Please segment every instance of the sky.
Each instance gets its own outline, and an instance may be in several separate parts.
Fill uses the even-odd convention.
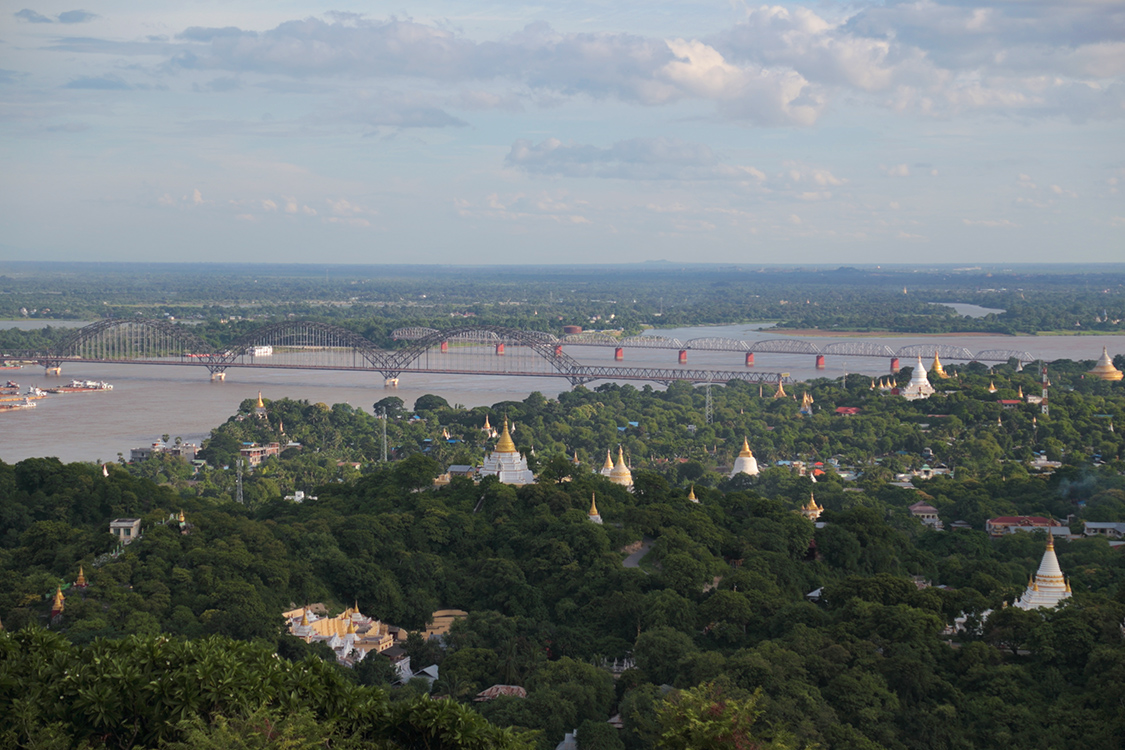
[[[1125,6],[1122,0],[1030,0],[748,4],[715,0],[544,0],[539,3],[437,0],[410,3],[224,0],[168,1],[12,1],[0,8],[0,258],[32,260],[482,264],[696,262],[727,264],[1117,262],[1125,260]]]

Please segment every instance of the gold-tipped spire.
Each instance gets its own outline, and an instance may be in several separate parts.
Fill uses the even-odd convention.
[[[1070,584],[1069,580],[1068,578],[1065,582],[1065,591],[1068,593],[1072,593],[1071,585]]]
[[[698,502],[697,498],[694,492],[694,485],[691,485],[687,499],[694,502]]]
[[[186,523],[186,519],[182,509],[179,512],[178,517],[178,521],[181,525],[182,524]]]
[[[942,378],[949,378],[948,374],[945,372],[940,360],[937,349],[935,349],[934,357],[930,372],[934,376]]]
[[[1024,395],[1022,389],[1022,385],[1018,386],[1018,391],[1017,396],[1019,399],[1023,399]]]
[[[990,393],[996,393],[997,389],[995,386],[993,381],[990,381],[990,384],[988,389]]]
[[[876,387],[875,380],[873,377],[871,380],[870,390],[874,390]]]
[[[81,587],[84,587],[88,584],[84,575],[83,566],[80,565],[79,573],[74,585]]]
[[[65,605],[64,606],[65,597],[61,590],[61,585],[58,585],[52,604],[51,614],[58,614],[64,611]]]
[[[744,436],[744,443],[740,452],[739,455],[740,458],[748,458],[753,457],[752,452],[748,444],[748,439]]]
[[[346,633],[349,634],[356,634],[355,624],[353,620],[349,619],[347,628]]]
[[[1047,540],[1047,551],[1054,551],[1053,539],[1053,535],[1048,527],[1047,532],[1048,539]]]
[[[490,426],[488,415],[486,414],[485,422],[482,428],[483,432],[491,432],[491,424]]]
[[[785,398],[787,395],[784,390],[782,381],[779,377],[777,390],[774,395],[774,399]]]
[[[261,390],[259,390],[258,395],[256,407],[260,409],[265,408]]]
[[[514,453],[518,451],[510,435],[507,418],[505,418],[504,423],[503,432],[499,441],[495,449],[496,452],[503,453]]]
[[[308,626],[309,624],[307,616],[308,611],[306,607],[302,609],[302,617],[300,625],[303,626]]]
[[[612,470],[614,465],[612,460],[611,455],[610,449],[607,448],[606,459],[602,469],[608,470]]]
[[[591,504],[590,509],[588,514],[590,517],[600,515],[596,506],[595,496],[592,492],[591,500]]]

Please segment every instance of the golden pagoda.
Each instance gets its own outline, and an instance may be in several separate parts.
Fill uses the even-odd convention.
[[[810,492],[810,498],[807,504],[806,504],[799,509],[799,513],[809,520],[814,522],[819,518],[823,511],[823,507],[818,505],[815,500],[815,496]]]
[[[259,390],[256,405],[254,411],[255,416],[262,419],[267,418],[267,410],[264,403],[261,390],[260,392]]]
[[[592,522],[600,525],[603,522],[596,506],[595,496],[592,492],[591,499],[591,505],[588,514],[588,519]]]
[[[611,457],[611,452],[607,448],[606,459],[600,472],[603,476],[609,476],[612,471],[614,466],[613,461]]]
[[[777,390],[773,397],[776,399],[788,397],[784,390],[782,380],[779,378]]]
[[[939,357],[937,350],[935,350],[934,357],[930,370],[930,374],[936,377],[943,378],[948,378],[949,376],[944,370]]]
[[[80,564],[79,574],[75,582],[76,587],[84,588],[88,585],[84,573],[83,568]]]
[[[63,612],[65,607],[65,598],[61,590],[61,585],[59,585],[53,600],[51,610],[51,617],[57,616]]]
[[[1103,353],[1092,370],[1088,372],[1089,375],[1102,380],[1115,382],[1123,380],[1123,373],[1114,366],[1111,359],[1108,354],[1107,348],[1103,346]]]
[[[510,435],[507,419],[505,417],[503,432],[495,449],[495,452],[506,453],[515,453],[517,450],[515,445]]]
[[[483,432],[491,434],[492,430],[489,420],[487,413],[484,424],[481,428]]]
[[[694,485],[691,485],[687,499],[690,501],[698,503],[699,502],[694,492]]]
[[[990,381],[990,384],[988,389],[989,393],[995,393],[997,392],[997,388],[995,386],[993,381]]]

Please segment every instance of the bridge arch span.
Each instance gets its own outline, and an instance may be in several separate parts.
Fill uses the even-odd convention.
[[[123,360],[153,357],[187,357],[191,355],[214,355],[214,348],[184,328],[165,320],[141,318],[112,318],[98,321],[77,330],[51,353],[57,356],[107,360]]]
[[[269,346],[277,348],[350,349],[362,356],[374,369],[386,370],[391,353],[381,349],[372,342],[354,331],[330,324],[316,321],[293,320],[269,325],[254,330],[234,341],[220,355],[223,360],[230,362],[245,355],[254,346]]]

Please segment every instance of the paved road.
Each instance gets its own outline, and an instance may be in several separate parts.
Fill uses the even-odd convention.
[[[654,541],[652,538],[644,537],[640,549],[626,557],[623,563],[624,567],[629,568],[638,568],[641,560],[649,551]]]

